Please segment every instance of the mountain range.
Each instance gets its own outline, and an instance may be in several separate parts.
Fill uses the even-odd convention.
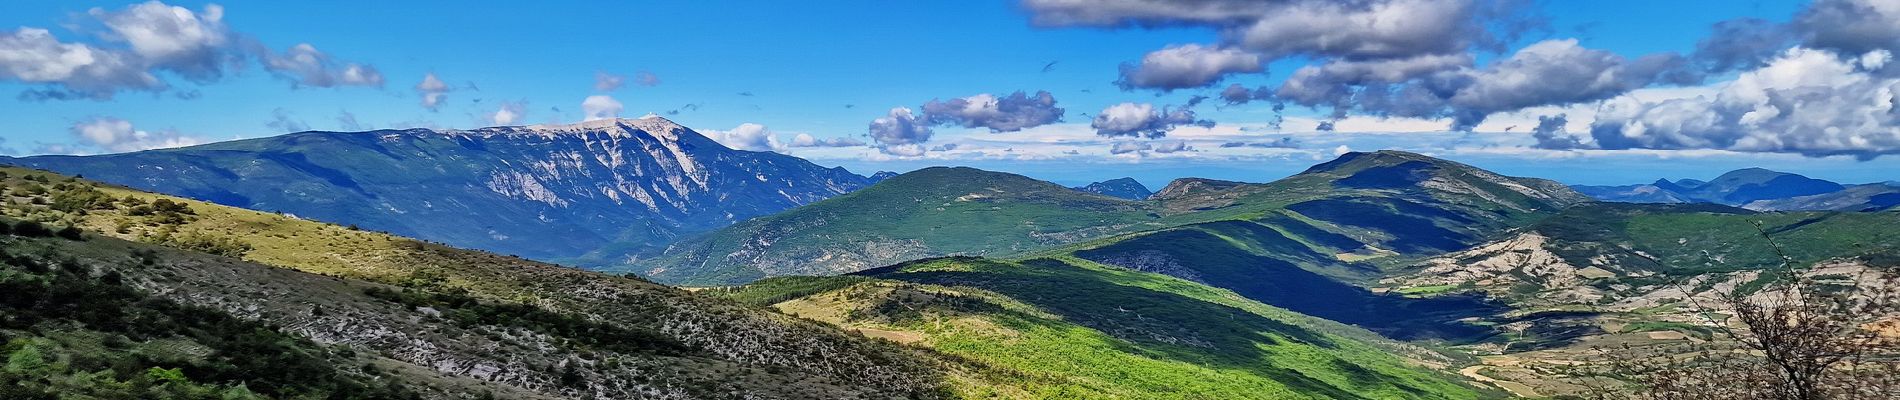
[[[1387,398],[1452,399],[1579,394],[1583,389],[1540,365],[1574,365],[1588,348],[1707,340],[1711,333],[1682,302],[1722,288],[1758,288],[1785,260],[1820,280],[1879,273],[1900,259],[1895,190],[1885,185],[1847,185],[1760,169],[1735,170],[1709,181],[1681,180],[1620,187],[1568,186],[1544,179],[1506,176],[1453,161],[1402,151],[1353,152],[1265,184],[1183,177],[1154,192],[1127,177],[1073,188],[1018,175],[963,167],[937,167],[865,177],[778,154],[734,150],[661,118],[459,131],[310,132],[184,148],[112,155],[9,158],[0,162],[60,172],[0,167],[0,316],[10,378],[29,383],[0,389],[0,397],[137,385],[224,394],[371,393],[381,397],[466,398]],[[249,357],[297,367],[280,375]],[[179,375],[156,385],[152,370]],[[153,319],[185,321],[135,328]]]
[[[570,260],[591,254],[610,259],[662,247],[674,239],[853,191],[873,183],[873,179],[777,153],[734,150],[662,117],[608,119],[572,124],[454,130],[413,129],[360,132],[306,132],[180,148],[107,155],[0,158],[0,163],[49,170],[155,192],[171,194],[237,207],[275,212],[466,247],[547,260]]]
[[[805,398],[1186,398],[1215,394],[1245,398],[1335,399],[1342,398],[1468,399],[1500,396],[1435,366],[1457,362],[1451,355],[1387,339],[1359,328],[1297,314],[1184,280],[1092,264],[1048,260],[1008,263],[973,258],[926,260],[854,276],[765,281],[745,288],[685,291],[630,277],[602,274],[257,211],[144,192],[38,171],[0,167],[0,289],[0,335],[8,339],[5,396],[29,399],[48,394],[114,396],[114,390],[172,391],[229,398]],[[987,347],[958,346],[982,340]]]
[[[1579,191],[1604,201],[1643,203],[1710,203],[1736,206],[1763,211],[1823,210],[1866,211],[1885,209],[1900,205],[1900,187],[1885,183],[1847,185],[1790,173],[1778,172],[1760,168],[1749,168],[1731,171],[1708,181],[1685,179],[1673,181],[1661,179],[1649,184],[1614,186],[1573,186]]]
[[[1450,251],[1477,239],[1482,231],[1511,226],[1522,216],[1589,200],[1564,186],[1545,180],[1505,177],[1460,164],[1404,152],[1386,151],[1374,153],[1352,153],[1294,176],[1263,185],[1189,178],[1175,181],[1146,201],[1131,201],[1079,191],[1017,175],[964,168],[929,168],[893,177],[873,187],[768,217],[751,220],[676,244],[661,257],[631,264],[635,271],[669,283],[734,284],[769,276],[846,273],[922,257],[956,255],[1001,256],[1026,253],[1123,233],[1148,232],[1203,223],[1238,220],[1267,224],[1322,245],[1324,259],[1343,252],[1368,257],[1391,252]]]

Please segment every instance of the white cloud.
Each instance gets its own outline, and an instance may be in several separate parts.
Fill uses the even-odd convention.
[[[83,21],[65,25],[83,36],[100,37],[100,43],[61,42],[45,29],[24,26],[0,35],[0,80],[46,86],[26,90],[18,97],[29,100],[111,99],[121,91],[165,91],[172,87],[157,75],[162,70],[199,84],[210,84],[255,58],[267,72],[292,82],[294,87],[382,86],[384,77],[371,65],[336,60],[307,43],[296,45],[278,54],[230,29],[225,22],[225,8],[213,3],[198,11],[149,0],[116,10],[93,8],[83,15],[98,24]],[[196,89],[175,93],[181,99],[197,98]]]
[[[1146,54],[1138,63],[1126,63],[1121,66],[1121,78],[1117,83],[1124,89],[1134,89],[1139,88],[1168,90],[1203,87],[1208,86],[1230,74],[1261,72],[1264,68],[1259,56],[1244,51],[1192,44],[1169,47]]]
[[[585,98],[581,105],[586,121],[617,118],[624,108],[622,104],[610,96],[604,95],[595,95]]]
[[[283,78],[291,81],[294,87],[317,87],[322,88],[348,86],[372,86],[381,87],[384,83],[384,77],[375,67],[365,64],[338,61],[307,43],[301,43],[280,54],[268,54],[263,57],[263,64],[266,69]]]
[[[752,123],[744,123],[732,129],[724,131],[711,130],[707,131],[714,140],[730,148],[751,151],[778,151],[784,148],[777,138],[777,134],[763,125]]]
[[[1124,102],[1107,107],[1097,114],[1090,124],[1101,136],[1138,136],[1154,138],[1164,136],[1171,130],[1179,126],[1191,125],[1212,126],[1213,121],[1197,120],[1195,114],[1186,107],[1163,107],[1158,109],[1151,104]]]
[[[661,82],[660,78],[654,73],[647,71],[637,71],[634,78],[636,84],[643,87],[651,87],[659,85]]]
[[[868,131],[871,137],[881,150],[888,154],[902,156],[920,156],[925,150],[920,144],[928,142],[933,134],[932,129],[915,115],[911,109],[904,107],[896,107],[889,110],[886,116],[874,119],[869,125]]]
[[[1716,149],[1753,152],[1784,152],[1816,156],[1844,154],[1867,158],[1900,152],[1900,112],[1896,111],[1900,80],[1884,72],[1890,54],[1879,49],[1864,55],[1846,56],[1825,50],[1794,48],[1760,68],[1742,73],[1714,96],[1653,102],[1621,97],[1605,104],[1598,112],[1587,137],[1578,140],[1602,149]]]
[[[798,133],[788,145],[790,147],[858,147],[867,145],[863,141],[848,137],[819,138],[807,133]]]
[[[957,125],[968,128],[983,127],[993,132],[1011,132],[1060,121],[1065,110],[1056,106],[1056,101],[1049,92],[1039,91],[1032,97],[1021,90],[1000,98],[987,93],[941,101],[933,99],[922,106],[922,119],[931,124]]]
[[[1152,149],[1157,153],[1163,153],[1163,154],[1180,152],[1193,150],[1192,146],[1188,146],[1186,141],[1177,140],[1173,141],[1165,141],[1157,143]]]
[[[1135,140],[1126,140],[1112,143],[1109,152],[1112,154],[1121,154],[1134,153],[1153,149],[1153,146],[1147,142]]]
[[[491,115],[489,119],[492,124],[497,125],[512,125],[521,120],[527,114],[527,102],[524,100],[520,101],[505,101],[501,103],[496,112]]]
[[[81,140],[84,145],[113,153],[188,146],[206,143],[202,138],[180,134],[174,131],[152,132],[134,129],[133,125],[126,120],[106,117],[96,117],[73,125],[68,131]]]
[[[22,27],[10,33],[0,34],[0,80],[10,80],[33,84],[55,85],[61,89],[35,92],[37,98],[52,99],[89,98],[99,100],[110,99],[116,92],[124,90],[160,91],[168,86],[150,73],[131,55],[102,49],[83,44],[59,42],[49,31],[37,28]]]
[[[603,71],[597,71],[595,75],[595,82],[593,86],[594,90],[600,92],[608,92],[616,90],[620,88],[624,85],[626,77],[621,75],[614,74]]]
[[[88,13],[103,23],[117,40],[122,40],[151,67],[172,70],[193,81],[207,82],[221,77],[226,66],[241,57],[232,46],[232,34],[222,21],[223,7],[216,4],[207,5],[202,13],[195,13],[186,8],[167,5],[157,1],[150,1],[131,6],[121,11],[108,11],[101,8],[92,8]]]
[[[413,88],[421,97],[421,105],[426,108],[432,111],[438,110],[443,101],[446,99],[446,93],[452,90],[449,86],[439,79],[437,75],[432,72],[428,72],[422,80]]]

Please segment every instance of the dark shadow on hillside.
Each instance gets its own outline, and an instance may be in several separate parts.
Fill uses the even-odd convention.
[[[1231,245],[1225,240],[1200,230],[1169,230],[1099,248],[1076,252],[1079,257],[1113,265],[1112,261],[1126,260],[1128,254],[1165,255],[1177,268],[1191,271],[1197,281],[1228,289],[1260,302],[1327,319],[1361,326],[1399,340],[1440,339],[1459,342],[1475,341],[1489,335],[1491,329],[1459,322],[1463,318],[1492,316],[1508,310],[1475,296],[1451,296],[1431,298],[1412,298],[1394,295],[1382,295],[1303,269],[1288,260],[1257,255]],[[1292,240],[1283,237],[1271,240]],[[1117,265],[1131,268],[1140,266]]]
[[[956,262],[980,266],[976,271],[940,271],[900,272],[912,263],[857,272],[858,275],[936,285],[974,287],[1002,294],[1060,316],[1065,321],[1087,327],[1134,344],[1116,349],[1128,353],[1216,367],[1249,370],[1287,385],[1295,391],[1314,394],[1321,398],[1364,399],[1349,388],[1339,388],[1290,369],[1276,367],[1262,361],[1275,356],[1258,346],[1291,340],[1327,349],[1338,349],[1341,345],[1324,334],[1238,309],[1177,294],[1115,284],[1087,270],[1050,259],[1025,260],[1021,267],[973,257],[957,257]],[[998,320],[1014,329],[1059,328],[1046,321],[1015,313],[1003,313]],[[1418,388],[1408,386],[1405,379],[1381,375],[1374,371],[1360,368],[1361,373],[1374,374],[1369,379],[1353,381],[1366,386],[1389,384],[1402,390],[1420,392]]]
[[[1448,221],[1459,224],[1475,223],[1471,218],[1454,212],[1397,199],[1383,198],[1362,199],[1326,199],[1309,201],[1287,205],[1288,209],[1311,218],[1339,225],[1361,228],[1383,232],[1392,238],[1382,244],[1402,253],[1446,252],[1460,249],[1476,239],[1470,235],[1439,226],[1434,220]]]

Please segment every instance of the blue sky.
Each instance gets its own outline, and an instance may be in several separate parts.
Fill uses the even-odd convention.
[[[1620,142],[1594,137],[1596,122],[1580,118],[1617,99],[1712,98],[1753,67],[1706,71],[1696,83],[1650,79],[1585,99],[1532,100],[1534,107],[1442,105],[1445,115],[1475,107],[1489,116],[1477,126],[1454,130],[1446,115],[1400,116],[1368,104],[1336,115],[1331,107],[1291,103],[1278,115],[1268,105],[1291,97],[1226,106],[1217,96],[1225,86],[1280,87],[1299,68],[1369,60],[1366,52],[1274,51],[1240,44],[1218,24],[1179,15],[1166,1],[1118,0],[1125,8],[1077,9],[1056,1],[826,2],[545,2],[522,4],[447,2],[325,2],[310,4],[252,1],[162,3],[205,21],[214,7],[226,37],[216,79],[194,79],[162,65],[103,22],[116,15],[131,15],[140,3],[30,0],[0,4],[0,26],[19,39],[24,29],[42,28],[60,43],[142,56],[165,90],[120,89],[66,101],[2,97],[0,151],[11,154],[94,153],[282,134],[289,130],[347,130],[408,127],[473,128],[495,124],[571,123],[585,118],[583,98],[606,95],[621,104],[620,117],[657,113],[740,147],[784,152],[862,172],[954,164],[1012,171],[1070,184],[1129,175],[1155,186],[1180,175],[1263,181],[1285,176],[1342,150],[1403,149],[1438,155],[1506,172],[1583,183],[1643,182],[1659,177],[1710,177],[1728,169],[1757,165],[1852,182],[1895,180],[1892,118],[1859,125],[1873,141],[1826,136],[1761,145],[1759,140],[1720,140],[1724,127],[1681,133],[1687,139]],[[1721,21],[1752,17],[1785,26],[1813,5],[1796,1],[1530,2],[1501,16],[1469,16],[1454,22],[1489,28],[1496,45],[1469,45],[1433,54],[1468,56],[1472,75],[1539,43],[1575,39],[1574,46],[1632,60],[1659,53],[1691,55]],[[869,136],[867,126],[899,106],[920,111],[927,101],[1047,90],[1062,118],[995,133],[982,124],[956,118],[898,136]],[[1220,47],[1261,64],[1258,71],[1224,72],[1214,81],[1188,87],[1117,87],[1127,72],[1117,67],[1155,51],[1185,45]],[[267,57],[288,55],[301,43],[330,56],[333,69],[351,63],[374,68],[382,82],[320,87],[265,67]],[[1216,97],[1190,109],[1213,127],[1166,123],[1153,135],[1121,136],[1091,119],[1122,102],[1181,110],[1195,95]],[[1792,39],[1779,47],[1825,49],[1861,74],[1881,76],[1883,65],[1853,62],[1864,48]],[[1582,139],[1580,146],[1535,140],[1528,133],[1542,115],[1568,114],[1569,135]],[[0,75],[0,94],[71,89],[72,85],[15,72]],[[1046,21],[1083,12],[1145,23],[1128,25]],[[431,73],[447,88],[432,111],[416,87]],[[852,138],[865,147],[793,146],[800,133],[818,139]],[[1430,7],[1492,6],[1485,0],[1378,0],[1369,3],[1424,1]],[[1635,121],[1658,125],[1648,113],[1601,125],[1629,133]],[[1510,36],[1502,24],[1528,20],[1529,33]],[[624,78],[618,88],[597,87],[601,72]],[[0,60],[16,72],[41,60]],[[1322,121],[1337,124],[1335,131],[1315,131]],[[1259,13],[1219,18],[1272,18]],[[504,107],[516,117],[496,120]]]

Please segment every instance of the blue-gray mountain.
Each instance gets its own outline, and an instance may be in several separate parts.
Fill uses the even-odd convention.
[[[277,212],[466,247],[537,258],[588,264],[581,256],[619,257],[661,247],[679,237],[843,194],[871,184],[873,179],[783,154],[734,150],[661,117],[589,121],[581,124],[450,130],[411,129],[362,132],[307,132],[181,148],[106,155],[0,158],[1,163],[51,170],[140,189],[195,198],[238,207]]]
[[[1132,178],[1124,177],[1089,184],[1084,186],[1073,188],[1079,191],[1104,195],[1131,200],[1142,200],[1146,199],[1154,194],[1151,190]]]
[[[1759,168],[1748,168],[1729,172],[1709,181],[1682,179],[1674,181],[1661,179],[1649,184],[1614,186],[1573,186],[1578,191],[1604,201],[1640,203],[1711,203],[1735,206],[1762,211],[1821,210],[1856,211],[1871,211],[1892,208],[1900,203],[1900,187],[1883,183],[1856,185],[1846,185],[1796,174],[1780,172]]]

